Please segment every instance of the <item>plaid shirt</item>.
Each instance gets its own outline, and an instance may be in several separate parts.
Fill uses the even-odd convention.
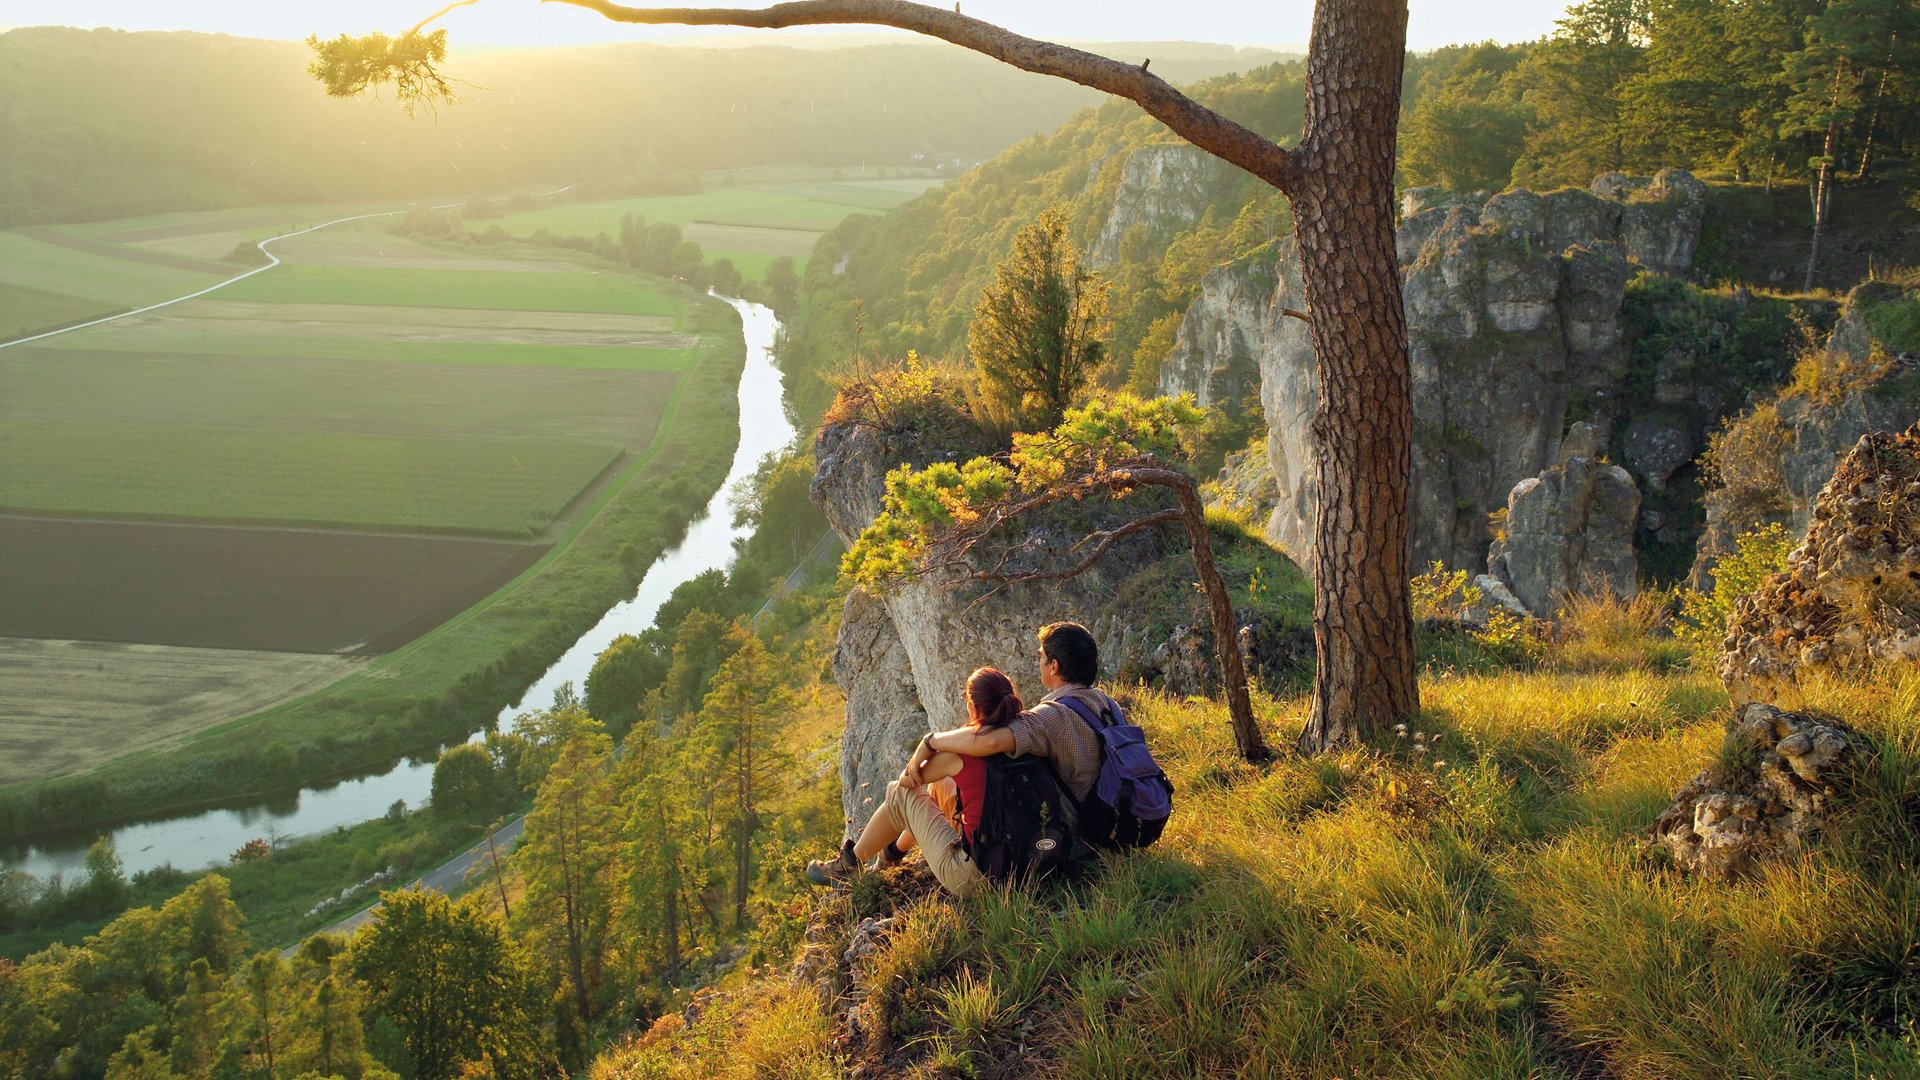
[[[1051,692],[1031,709],[1018,715],[1009,725],[1015,739],[1011,756],[1038,755],[1048,759],[1074,799],[1085,800],[1097,780],[1101,759],[1100,739],[1089,724],[1066,706],[1054,703],[1059,697],[1070,694],[1076,696],[1098,716],[1105,710],[1111,717],[1119,712],[1106,693],[1092,687],[1068,686]]]

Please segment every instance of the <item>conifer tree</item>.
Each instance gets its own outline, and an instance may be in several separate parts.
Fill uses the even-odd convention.
[[[682,891],[686,881],[685,864],[688,850],[699,848],[689,810],[691,773],[684,744],[664,736],[659,727],[666,711],[657,690],[641,707],[642,720],[627,734],[616,774],[617,803],[625,808],[621,865],[627,888],[621,921],[632,951],[658,957],[653,972],[670,976],[681,968],[683,925]]]
[[[1813,289],[1838,168],[1844,152],[1857,149],[1863,173],[1870,161],[1871,133],[1879,118],[1871,106],[1884,98],[1889,83],[1897,86],[1916,72],[1915,47],[1920,44],[1920,17],[1911,0],[1832,0],[1820,14],[1808,22],[1804,47],[1785,60],[1786,77],[1792,91],[1781,117],[1783,135],[1810,135],[1818,140],[1819,151],[1810,159],[1812,234],[1804,288]],[[1862,131],[1860,146],[1846,146],[1849,133]]]
[[[968,352],[988,394],[1012,415],[1031,427],[1052,427],[1082,393],[1106,358],[1104,343],[1095,335],[1106,313],[1107,286],[1080,264],[1080,253],[1067,234],[1066,210],[1056,205],[1016,234],[1007,260],[996,268],[992,283],[984,290],[968,329]]]
[[[734,651],[716,673],[697,720],[699,737],[710,747],[718,785],[729,793],[726,821],[732,842],[733,922],[737,926],[745,923],[752,876],[754,838],[759,826],[760,808],[782,791],[791,762],[780,740],[792,704],[774,661],[757,637],[737,625],[729,636]]]
[[[526,899],[516,907],[515,923],[524,926],[536,948],[546,956],[553,984],[561,988],[562,1014],[561,1043],[572,1067],[584,1066],[585,1032],[596,1016],[595,1002],[615,899],[612,865],[617,851],[617,815],[610,782],[611,742],[603,733],[593,732],[575,736],[561,747],[539,790],[514,861],[526,881]]]

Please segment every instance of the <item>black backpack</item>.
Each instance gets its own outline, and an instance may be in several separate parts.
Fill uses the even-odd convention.
[[[975,865],[989,880],[999,882],[1048,876],[1066,864],[1074,839],[1067,814],[1068,801],[1048,761],[1036,756],[1010,757],[1003,754],[979,758],[986,772],[978,825],[966,850]]]
[[[1097,735],[1101,751],[1100,772],[1086,799],[1076,802],[1078,836],[1095,847],[1124,849],[1147,847],[1159,838],[1171,813],[1173,787],[1148,750],[1142,728],[1129,723],[1123,709],[1109,698],[1111,713],[1103,705],[1100,716],[1083,701],[1069,693],[1051,701],[1080,717]]]

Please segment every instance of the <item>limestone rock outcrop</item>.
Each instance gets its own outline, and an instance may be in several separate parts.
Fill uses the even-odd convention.
[[[1817,498],[1805,540],[1789,557],[1786,571],[1771,578],[1734,608],[1719,664],[1720,675],[1736,701],[1762,700],[1814,670],[1853,674],[1880,667],[1920,665],[1920,426],[1919,422],[1904,432],[1863,435]]]
[[[886,781],[896,774],[919,738],[932,729],[917,693],[907,652],[881,600],[855,587],[847,595],[833,659],[834,677],[846,695],[846,721],[841,747],[840,767],[844,817],[857,828],[884,797]]]
[[[897,772],[918,733],[960,726],[966,718],[962,695],[968,674],[988,663],[1006,670],[1024,694],[1036,699],[1041,695],[1035,632],[1045,621],[1070,620],[1086,624],[1100,642],[1102,672],[1156,679],[1166,677],[1155,656],[1165,636],[1151,638],[1149,615],[1116,602],[1116,587],[1145,567],[1160,562],[1170,551],[1164,536],[1149,530],[1119,543],[1093,570],[1074,578],[1016,586],[975,603],[985,587],[961,580],[958,571],[926,574],[888,589],[883,598],[857,593],[849,597],[836,646],[833,670],[849,697],[842,760],[843,806],[850,818],[862,819]],[[911,430],[889,431],[869,423],[829,423],[817,436],[813,499],[842,538],[850,543],[882,510],[885,471],[900,463],[924,466],[934,459],[969,458],[977,449],[952,449],[942,439]],[[1046,520],[1038,520],[1027,538],[1042,552],[1063,549],[1082,534],[1052,533]],[[1177,649],[1157,659],[1185,659]]]
[[[1131,229],[1142,226],[1153,236],[1163,236],[1200,220],[1205,210],[1209,190],[1228,168],[1217,158],[1185,143],[1148,145],[1135,150],[1125,160],[1111,210],[1089,251],[1089,262],[1095,266],[1108,266],[1120,261],[1122,243]]]
[[[1603,177],[1594,189],[1441,198],[1432,193],[1411,201],[1397,239],[1404,284],[1414,386],[1414,548],[1416,564],[1438,559],[1456,567],[1480,565],[1488,549],[1487,513],[1504,504],[1516,479],[1535,476],[1558,460],[1569,407],[1576,394],[1604,404],[1629,375],[1620,312],[1628,279],[1641,268],[1675,274],[1687,269],[1698,242],[1705,187],[1682,171],[1668,170],[1649,180]],[[1259,354],[1263,397],[1269,428],[1269,459],[1280,497],[1267,529],[1270,538],[1298,558],[1307,552],[1317,503],[1308,430],[1319,388],[1306,324],[1279,316],[1280,308],[1307,308],[1294,256],[1283,246]],[[1661,464],[1676,451],[1669,439],[1656,439]]]
[[[1159,392],[1168,396],[1191,392],[1202,406],[1238,401],[1258,388],[1260,377],[1259,354],[1267,309],[1277,282],[1270,260],[1260,259],[1214,269],[1202,279],[1200,294],[1184,315],[1173,347],[1161,370]]]
[[[1489,557],[1489,572],[1507,585],[1529,612],[1544,619],[1553,617],[1568,594],[1605,591],[1627,598],[1639,591],[1639,574],[1632,543],[1641,497],[1631,475],[1624,468],[1577,456],[1515,484],[1508,497],[1505,538],[1496,542]]]
[[[1720,762],[1696,775],[1676,796],[1650,829],[1652,843],[1665,850],[1683,871],[1731,879],[1759,863],[1802,850],[1819,831],[1838,778],[1856,758],[1857,736],[1838,722],[1780,710],[1769,704],[1751,703],[1736,709],[1728,724]]]
[[[1229,453],[1216,479],[1206,485],[1203,492],[1210,507],[1221,507],[1249,521],[1263,523],[1272,515],[1278,496],[1278,491],[1268,465],[1264,449],[1250,448]]]

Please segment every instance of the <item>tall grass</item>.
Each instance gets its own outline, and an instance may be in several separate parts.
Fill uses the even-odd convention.
[[[1178,787],[1176,817],[1156,848],[1107,860],[1082,881],[1035,891],[1001,889],[961,904],[871,881],[862,902],[902,913],[894,934],[858,970],[887,1019],[883,1036],[837,1053],[833,1068],[889,1075],[1532,1077],[1920,1076],[1920,840],[1920,679],[1803,687],[1789,704],[1847,717],[1871,748],[1824,841],[1800,857],[1733,884],[1680,877],[1641,847],[1642,833],[1682,783],[1715,759],[1728,700],[1709,675],[1647,662],[1665,647],[1649,608],[1618,604],[1579,610],[1540,668],[1496,674],[1434,674],[1423,683],[1423,716],[1365,746],[1319,759],[1290,756],[1257,768],[1233,758],[1219,704],[1141,693],[1133,706]],[[1287,698],[1259,703],[1268,727],[1296,724],[1307,703]],[[702,1036],[666,1039],[654,1053],[698,1056]]]

